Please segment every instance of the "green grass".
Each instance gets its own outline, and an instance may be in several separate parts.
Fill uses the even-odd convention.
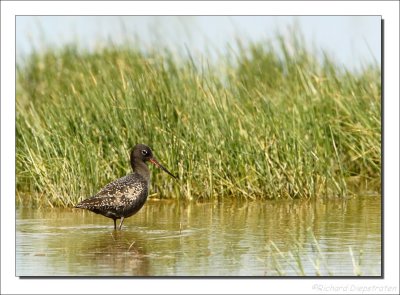
[[[180,56],[165,48],[155,48],[145,51],[132,44],[99,48],[91,52],[70,45],[60,49],[49,48],[40,52],[36,50],[17,66],[16,126],[16,160],[17,204],[25,202],[31,205],[69,206],[96,192],[107,183],[130,172],[128,157],[130,148],[138,142],[150,145],[159,161],[180,178],[177,182],[160,170],[153,174],[151,192],[162,198],[192,199],[227,198],[279,198],[344,197],[364,191],[380,194],[381,168],[381,73],[378,65],[368,65],[356,72],[340,67],[326,55],[322,61],[295,38],[289,45],[278,35],[278,47],[263,43],[239,44],[237,52],[230,51],[211,64],[205,57],[200,61]]]

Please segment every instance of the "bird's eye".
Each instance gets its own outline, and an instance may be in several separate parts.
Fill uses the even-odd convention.
[[[143,150],[141,151],[142,155],[146,156],[148,154],[147,150]]]

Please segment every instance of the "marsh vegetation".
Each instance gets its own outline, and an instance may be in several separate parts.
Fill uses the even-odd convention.
[[[346,197],[361,193],[379,195],[381,180],[381,73],[378,65],[367,65],[354,72],[338,65],[326,55],[319,58],[295,36],[288,43],[281,35],[277,35],[275,46],[271,42],[242,44],[238,41],[237,50],[228,51],[213,62],[189,55],[184,56],[163,47],[144,50],[132,44],[105,47],[90,51],[79,48],[75,45],[34,51],[17,65],[16,128],[16,177],[17,203],[38,206],[70,207],[81,199],[95,193],[103,185],[130,172],[128,157],[130,148],[137,143],[145,143],[152,147],[156,156],[180,178],[177,182],[162,173],[153,173],[152,189],[153,197],[195,200],[223,198],[258,199],[298,199],[325,197]]]

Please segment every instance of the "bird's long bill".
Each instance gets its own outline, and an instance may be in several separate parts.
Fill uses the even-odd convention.
[[[170,175],[171,176],[175,178],[178,178],[175,176],[163,166],[155,159],[154,158],[150,158],[152,159],[148,160],[156,166],[160,168]]]

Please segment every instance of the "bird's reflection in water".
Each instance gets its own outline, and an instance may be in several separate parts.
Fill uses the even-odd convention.
[[[99,235],[94,239],[81,240],[79,243],[80,253],[76,256],[80,257],[81,263],[85,265],[85,268],[89,267],[93,269],[98,269],[100,274],[104,274],[104,268],[108,268],[109,274],[111,276],[145,276],[149,275],[149,264],[144,244],[135,233],[123,231],[109,231],[109,232]]]

